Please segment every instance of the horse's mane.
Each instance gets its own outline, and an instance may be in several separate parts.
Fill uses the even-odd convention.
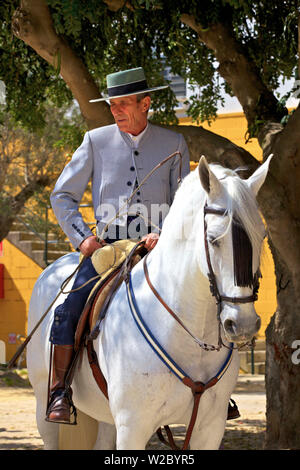
[[[225,208],[229,217],[229,223],[227,229],[221,236],[222,238],[232,226],[233,218],[238,219],[246,232],[250,240],[255,253],[259,253],[264,235],[261,229],[261,225],[262,221],[259,212],[256,199],[245,180],[241,179],[236,171],[225,168],[218,164],[210,164],[211,169],[219,180],[225,190]],[[198,168],[186,176],[178,190],[171,208],[178,215],[180,209],[185,212],[185,217],[191,216],[195,215],[195,207],[197,208],[197,212],[203,208],[206,200],[206,194],[201,185],[199,177]]]
[[[256,199],[252,191],[247,184],[245,180],[241,179],[236,171],[223,168],[222,166],[214,164],[210,166],[212,170],[221,182],[226,191],[227,198],[226,207],[230,220],[230,225],[231,225],[234,217],[238,219],[245,230],[251,242],[253,249],[256,253],[259,253],[263,239],[264,233],[261,229],[261,224],[262,222]]]

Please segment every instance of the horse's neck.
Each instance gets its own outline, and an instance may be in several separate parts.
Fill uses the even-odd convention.
[[[217,346],[218,342],[218,325],[215,299],[211,296],[207,279],[200,271],[195,253],[189,253],[178,246],[175,252],[173,246],[170,254],[167,249],[162,253],[158,244],[155,249],[151,252],[147,263],[150,280],[163,299],[176,314],[193,335],[205,343]],[[206,382],[218,369],[224,361],[227,351],[215,352],[207,352],[200,348],[196,343],[165,309],[163,305],[156,301],[154,295],[145,284],[145,279],[142,284],[145,288],[147,299],[151,304],[151,309],[145,309],[146,322],[154,335],[166,349],[171,356],[192,378]],[[143,296],[139,298],[141,305]]]
[[[184,322],[188,328],[192,330],[194,334],[200,336],[201,340],[205,335],[205,341],[217,341],[217,326],[215,302],[209,291],[209,286],[207,278],[200,272],[199,262],[193,248],[188,248],[183,241],[170,243],[167,246],[164,244],[157,245],[157,249],[152,252],[150,258],[148,265],[149,275],[152,283],[156,287],[164,301],[180,316],[180,320]]]

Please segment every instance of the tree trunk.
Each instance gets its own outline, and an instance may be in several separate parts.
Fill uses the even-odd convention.
[[[299,431],[300,415],[300,366],[299,361],[300,357],[295,348],[295,340],[298,340],[298,349],[300,345],[300,304],[299,297],[300,279],[299,272],[295,273],[290,272],[285,262],[278,257],[278,253],[273,248],[276,270],[276,277],[278,281],[277,309],[266,330],[266,382],[267,404],[266,416],[267,420],[267,427],[265,449],[300,449],[300,435]],[[294,242],[299,245],[300,238]]]
[[[273,94],[262,81],[259,71],[252,60],[247,55],[247,50],[234,38],[232,27],[226,24],[220,23],[213,24],[204,30],[199,22],[198,23],[192,15],[182,14],[181,19],[182,22],[193,29],[198,34],[199,40],[212,50],[219,64],[218,70],[220,74],[230,86],[234,94],[238,99],[242,107],[248,122],[248,127],[253,129],[258,116],[262,121],[272,120],[276,121],[281,119],[287,112],[283,107],[279,106],[278,101]]]
[[[48,6],[45,0],[21,0],[19,8],[15,10],[12,20],[12,30],[16,37],[22,40],[31,47],[52,66],[59,71],[63,79],[70,89],[74,97],[78,102],[83,116],[87,123],[90,129],[113,123],[113,118],[106,102],[89,103],[89,100],[101,97],[98,87],[83,62],[76,55],[64,39],[55,32]]]
[[[264,135],[260,135],[260,142],[265,154],[274,153],[268,178],[259,195],[259,202],[266,220],[269,233],[269,242],[275,264],[275,270],[277,282],[277,308],[266,330],[266,361],[267,429],[265,447],[269,449],[300,449],[300,364],[297,364],[294,346],[297,340],[300,348],[300,240],[299,173],[300,169],[299,142],[298,132],[300,115],[299,108],[289,120],[285,128],[275,123],[268,123],[264,129]]]

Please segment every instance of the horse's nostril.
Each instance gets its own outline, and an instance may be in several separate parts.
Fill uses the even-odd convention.
[[[226,319],[224,323],[224,327],[226,332],[231,334],[235,334],[236,325],[234,321],[229,319]]]

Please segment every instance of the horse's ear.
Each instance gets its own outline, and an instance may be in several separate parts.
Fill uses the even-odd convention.
[[[221,194],[222,188],[221,184],[215,175],[209,167],[208,163],[205,156],[201,156],[198,167],[199,175],[201,183],[204,189],[211,199],[215,199]]]
[[[269,165],[271,160],[274,154],[270,154],[270,155],[264,163],[249,177],[246,181],[249,187],[253,192],[256,197],[258,193],[265,180],[266,177],[269,169]]]

